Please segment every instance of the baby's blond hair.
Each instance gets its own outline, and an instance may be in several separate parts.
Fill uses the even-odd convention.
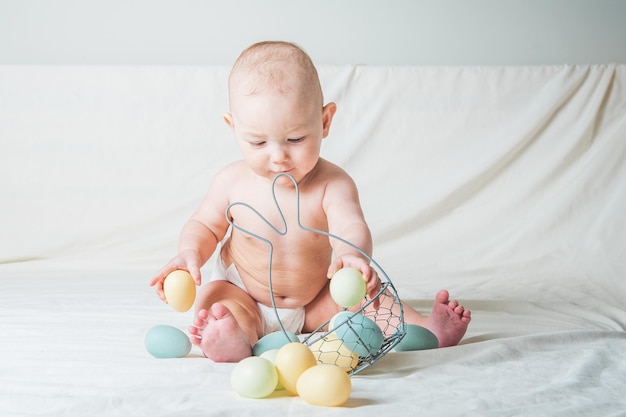
[[[234,92],[247,96],[267,92],[276,92],[283,94],[293,92],[308,100],[318,100],[321,107],[323,99],[321,87],[317,71],[309,55],[297,44],[281,41],[263,41],[251,45],[242,52],[232,67],[229,78],[229,92],[232,98]]]

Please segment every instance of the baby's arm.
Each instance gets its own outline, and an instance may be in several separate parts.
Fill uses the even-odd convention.
[[[372,238],[370,230],[365,220],[360,203],[357,188],[354,182],[347,174],[343,174],[327,185],[324,201],[324,207],[327,217],[329,232],[355,245],[362,250],[370,257],[372,253]],[[367,292],[370,297],[374,297],[380,289],[381,283],[376,271],[371,268],[369,259],[354,248],[336,239],[331,239],[331,243],[335,257],[329,267],[328,274],[329,279],[338,270],[345,267],[352,267],[358,269],[363,275],[367,282]]]
[[[183,227],[179,239],[178,254],[165,265],[151,280],[150,285],[155,287],[160,298],[166,302],[163,290],[163,283],[166,277],[170,272],[180,269],[188,271],[194,279],[196,285],[200,285],[201,281],[200,269],[212,255],[218,244],[224,237],[229,225],[225,217],[225,211],[228,204],[228,184],[233,184],[228,170],[224,169],[217,174],[211,183],[205,198],[197,210]]]

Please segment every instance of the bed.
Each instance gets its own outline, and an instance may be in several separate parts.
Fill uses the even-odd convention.
[[[337,102],[338,112],[321,154],[349,171],[361,190],[362,205],[374,236],[374,258],[388,274],[401,298],[427,315],[436,292],[444,287],[473,313],[473,321],[459,346],[423,351],[391,352],[352,379],[352,395],[341,408],[317,407],[280,391],[265,399],[242,399],[228,384],[233,364],[212,363],[195,348],[183,359],[155,359],[144,349],[144,335],[154,325],[165,324],[186,330],[193,313],[178,313],[159,301],[147,281],[175,253],[179,229],[203,197],[209,179],[221,165],[238,158],[238,149],[222,117],[227,108],[227,67],[0,66],[0,416],[221,416],[225,415],[338,416],[391,415],[450,416],[626,416],[626,65],[565,65],[526,67],[405,67],[323,66],[319,68],[326,100]],[[210,260],[202,270],[207,275],[213,266]]]

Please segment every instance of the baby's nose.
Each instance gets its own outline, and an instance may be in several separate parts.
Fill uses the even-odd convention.
[[[282,146],[278,145],[280,146],[275,146],[273,150],[272,149],[271,158],[273,163],[279,164],[284,162],[288,160],[288,153],[286,149]]]

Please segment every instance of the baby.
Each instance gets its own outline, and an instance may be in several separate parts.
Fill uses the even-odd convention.
[[[319,156],[322,140],[327,137],[337,108],[335,103],[324,103],[318,74],[309,56],[298,46],[287,42],[261,42],[248,47],[235,62],[229,77],[230,112],[225,114],[224,120],[232,130],[244,158],[222,168],[210,183],[206,198],[182,229],[177,255],[159,271],[150,283],[164,302],[163,282],[167,274],[176,269],[189,270],[197,285],[201,284],[200,269],[217,249],[218,257],[212,277],[198,292],[193,326],[189,330],[192,342],[200,347],[207,357],[218,362],[235,362],[251,355],[252,346],[264,335],[280,329],[271,302],[268,279],[268,244],[230,226],[225,216],[226,209],[232,202],[245,202],[253,207],[274,226],[281,229],[281,218],[272,196],[272,182],[278,173],[288,173],[297,181],[300,197],[300,223],[306,227],[326,231],[356,245],[369,255],[372,251],[372,237],[361,208],[356,184],[345,171]],[[381,287],[381,281],[366,257],[350,246],[337,240],[299,228],[295,186],[290,178],[284,174],[275,183],[276,198],[287,222],[288,233],[279,236],[249,208],[241,205],[233,206],[229,212],[230,220],[244,230],[253,231],[273,244],[272,281],[275,303],[283,325],[293,333],[312,332],[341,309],[329,295],[329,278],[340,268],[353,267],[361,271],[366,280],[368,297],[376,296]],[[437,336],[441,347],[455,345],[461,340],[471,319],[470,311],[449,298],[448,291],[442,290],[436,296],[431,314],[426,318],[409,306],[403,305],[405,322],[428,328]]]

